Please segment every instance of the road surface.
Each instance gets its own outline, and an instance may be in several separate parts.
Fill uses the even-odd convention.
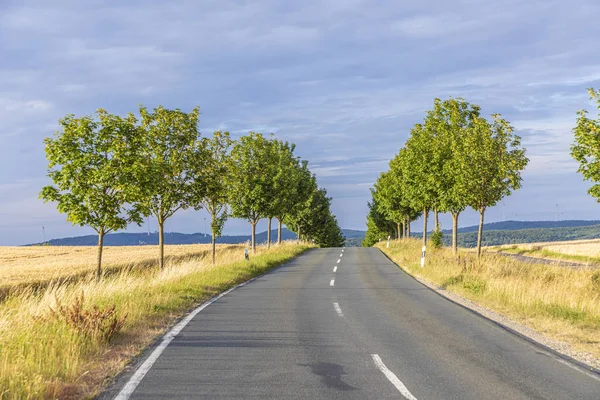
[[[122,391],[120,399],[459,399],[600,399],[600,377],[592,372],[587,372],[516,336],[487,320],[445,299],[408,276],[375,248],[331,248],[312,250],[252,282],[225,295],[198,313],[168,345],[138,383],[125,376],[110,394],[114,397],[127,381],[131,396]]]

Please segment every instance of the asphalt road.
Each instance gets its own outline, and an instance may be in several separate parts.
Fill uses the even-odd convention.
[[[136,387],[130,399],[462,399],[600,399],[600,377],[582,370],[505,330],[493,323],[445,299],[422,285],[403,272],[375,248],[347,248],[342,252],[340,248],[312,250],[266,275],[225,295],[196,315],[169,344]]]

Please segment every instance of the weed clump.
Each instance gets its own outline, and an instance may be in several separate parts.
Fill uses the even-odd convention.
[[[85,309],[84,304],[85,300],[83,290],[80,295],[76,296],[72,304],[65,306],[56,297],[56,309],[50,308],[50,315],[57,320],[65,322],[69,326],[75,329],[76,331],[97,341],[101,341],[108,342],[120,332],[126,320],[127,314],[122,317],[117,316],[116,305],[103,309],[95,305],[90,309]]]

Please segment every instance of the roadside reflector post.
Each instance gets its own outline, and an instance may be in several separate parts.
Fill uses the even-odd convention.
[[[248,248],[245,248],[244,252],[245,254],[245,260],[248,261],[249,261],[249,255]]]
[[[390,236],[388,236],[387,241],[386,249],[387,248],[389,248],[390,240]]]
[[[425,263],[426,247],[427,246],[423,246],[422,249],[422,255],[420,264],[421,268],[423,268]]]

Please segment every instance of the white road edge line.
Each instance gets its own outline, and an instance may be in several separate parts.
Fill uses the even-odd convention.
[[[258,276],[231,288],[210,300],[204,303],[194,310],[186,317],[175,326],[166,334],[164,336],[162,341],[138,369],[121,390],[117,396],[112,400],[128,400],[147,373],[169,344],[179,333],[197,314],[210,305],[235,289],[243,286],[251,282],[260,277]]]
[[[585,370],[579,367],[577,367],[568,362],[556,357],[553,357],[556,361],[569,367],[580,372],[582,372],[588,376],[596,380],[600,381],[600,378],[596,375]]]
[[[378,354],[371,354],[372,358],[374,362],[377,367],[396,388],[406,399],[411,400],[418,400],[410,392],[406,387],[398,378],[392,371],[390,371],[382,361]]]
[[[340,263],[341,261],[341,259],[338,259],[337,263]]]
[[[334,283],[335,279],[331,279],[330,284],[330,286],[334,286]]]
[[[336,272],[337,271],[337,267],[336,265],[333,269],[333,272]]]
[[[333,302],[335,310],[340,317],[343,317],[343,313],[338,303],[337,302]]]

